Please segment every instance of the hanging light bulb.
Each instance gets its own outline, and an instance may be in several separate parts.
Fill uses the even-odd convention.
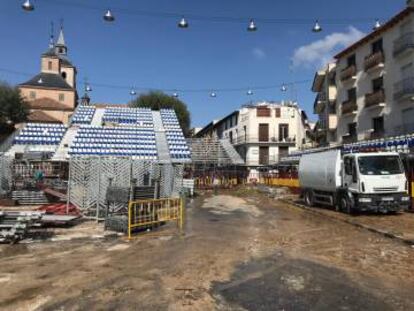
[[[319,23],[317,19],[315,23],[315,24],[312,30],[314,33],[317,33],[322,31],[322,28]]]
[[[21,5],[23,6],[21,6],[23,10],[28,11],[33,11],[34,9],[34,5],[29,1],[31,0],[27,0]]]
[[[210,97],[214,98],[218,95],[214,92],[211,92],[210,95]]]
[[[42,78],[38,78],[40,79],[36,82],[39,84],[42,84],[43,82]]]
[[[253,95],[253,91],[249,89],[246,94],[249,96]]]
[[[180,95],[176,92],[174,92],[172,96],[175,98],[178,98],[179,96]]]
[[[189,26],[188,22],[187,21],[184,17],[182,17],[178,24],[178,27],[181,28],[188,28]]]
[[[133,96],[135,96],[137,94],[135,90],[132,88],[130,91],[130,95]]]
[[[288,91],[287,90],[287,87],[284,83],[281,87],[281,91],[284,92]]]
[[[380,28],[381,26],[381,24],[379,20],[377,19],[373,28],[373,30],[376,30]]]
[[[108,9],[105,14],[104,13],[103,19],[108,22],[113,22],[115,19],[114,15],[112,14],[111,10]]]
[[[86,84],[85,89],[88,93],[89,92],[93,90],[92,89],[90,85],[88,84]]]
[[[251,19],[248,26],[247,30],[250,32],[252,32],[257,31],[257,27],[253,19]]]

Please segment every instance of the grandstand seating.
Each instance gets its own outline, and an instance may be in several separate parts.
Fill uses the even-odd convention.
[[[14,144],[19,145],[59,145],[67,129],[63,124],[41,123],[27,123],[26,125],[14,139]]]
[[[138,125],[144,127],[153,127],[153,122],[152,113],[151,109],[147,108],[112,107],[106,108],[102,121],[108,123],[115,123],[123,125]]]
[[[157,152],[154,129],[150,128],[132,127],[118,127],[114,128],[108,127],[103,127],[81,126],[69,150],[69,155],[91,155],[114,156],[128,156],[135,157],[140,159],[155,160],[157,159]]]
[[[165,131],[171,157],[174,160],[191,160],[191,153],[189,149],[176,115],[173,109],[161,109],[160,111],[161,117]]]
[[[91,124],[91,122],[95,113],[95,107],[89,106],[79,106],[76,110],[71,120],[72,124]]]

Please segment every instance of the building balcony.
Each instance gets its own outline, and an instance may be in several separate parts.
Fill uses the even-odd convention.
[[[252,144],[265,145],[269,145],[290,146],[295,146],[296,144],[296,140],[297,139],[288,137],[288,138],[281,139],[278,137],[269,137],[249,136],[242,136],[235,138],[232,143],[235,145]]]
[[[384,54],[382,51],[378,51],[378,52],[372,54],[366,57],[364,61],[364,67],[365,71],[369,72],[374,70],[376,69],[383,68],[384,66],[385,59]]]
[[[357,100],[349,100],[342,103],[342,115],[355,114],[357,113],[358,107],[356,101]]]
[[[340,80],[343,82],[354,80],[356,79],[356,67],[355,65],[351,65],[344,69],[340,72]]]
[[[325,106],[327,98],[326,93],[319,93],[316,98],[315,100],[314,107],[314,111],[317,115],[318,114],[322,113],[325,108]]]
[[[378,90],[378,91],[368,94],[365,95],[365,108],[382,107],[386,106],[385,105],[385,93],[383,89]]]
[[[406,54],[408,52],[413,51],[414,47],[414,32],[410,32],[408,33],[401,36],[401,37],[394,41],[393,53],[394,57],[398,57],[398,56]]]
[[[346,135],[342,137],[342,143],[345,144],[349,144],[354,143],[358,141],[358,139],[356,135]]]
[[[394,85],[394,99],[397,100],[403,100],[408,98],[411,99],[414,97],[414,77],[409,77],[399,82]]]
[[[384,138],[385,134],[385,131],[383,130],[377,130],[379,131],[374,131],[370,133],[369,138],[369,139],[373,140],[374,139],[380,139]]]

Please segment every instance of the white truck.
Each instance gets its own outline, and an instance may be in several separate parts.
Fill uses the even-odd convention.
[[[351,213],[357,211],[368,211],[385,213],[402,211],[410,206],[410,198],[408,194],[408,184],[403,165],[398,153],[389,152],[373,153],[354,153],[342,155],[341,150],[330,150],[321,152],[306,154],[301,157],[299,167],[299,179],[302,195],[306,205],[312,206],[316,203],[335,207],[337,211]]]

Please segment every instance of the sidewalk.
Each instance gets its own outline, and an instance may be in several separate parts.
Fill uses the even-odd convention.
[[[350,215],[335,211],[326,207],[321,206],[308,208],[297,196],[291,196],[280,200],[300,208],[305,209],[313,213],[317,214],[348,223],[353,225],[373,232],[378,233],[390,238],[396,239],[406,244],[413,245],[414,247],[414,213],[407,213],[392,215],[380,215],[372,214]]]

